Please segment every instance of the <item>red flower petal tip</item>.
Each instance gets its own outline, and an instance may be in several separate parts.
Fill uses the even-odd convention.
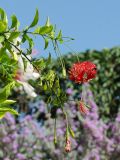
[[[67,138],[66,143],[65,150],[66,152],[70,152],[71,150],[71,142],[69,138]]]
[[[87,61],[83,61],[85,62],[80,62],[74,63],[72,67],[70,68],[69,72],[69,76],[70,80],[74,81],[76,83],[82,83],[87,82],[94,78],[95,78],[95,77],[97,73],[97,69],[95,64],[91,62]]]
[[[80,100],[79,105],[79,109],[81,114],[86,115],[89,113],[89,108],[87,108],[87,107],[82,100],[81,102]]]

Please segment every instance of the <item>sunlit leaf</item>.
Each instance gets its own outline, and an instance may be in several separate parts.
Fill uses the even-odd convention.
[[[5,32],[7,28],[7,23],[5,21],[1,21],[0,19],[0,33],[3,32]]]
[[[53,29],[53,26],[51,24],[48,28],[48,26],[44,26],[40,28],[39,34],[42,35],[50,33]]]
[[[45,44],[44,50],[45,49],[47,48],[49,43],[49,39],[48,38],[44,38]]]
[[[15,86],[15,81],[14,81],[10,83],[4,87],[5,88],[0,89],[0,103],[6,100],[10,94],[11,93],[11,89]]]
[[[9,105],[15,103],[17,101],[11,100],[7,100],[3,101],[1,104],[0,102],[0,106],[5,105]]]
[[[12,32],[10,35],[9,40],[12,41],[18,37],[19,37],[20,33],[21,32]]]
[[[27,62],[26,58],[22,57],[24,67],[24,71],[26,71],[27,66]]]
[[[26,34],[24,34],[24,38],[28,41],[29,45],[29,49],[31,50],[33,48],[34,44],[33,39],[31,38]]]
[[[0,42],[1,44],[4,40],[5,39],[4,36],[0,36]]]
[[[56,38],[58,39],[58,40],[62,38],[62,31],[60,30]]]
[[[71,127],[69,125],[69,132],[73,139],[74,137],[75,139],[75,134]]]
[[[46,62],[46,66],[48,66],[51,62],[51,55],[50,52],[48,58]]]
[[[41,27],[39,25],[36,29],[35,27],[35,31],[32,33],[36,33],[39,34],[40,30]]]
[[[50,25],[50,21],[49,17],[48,17],[45,25],[49,27],[51,24]]]
[[[18,29],[18,28],[20,24],[20,23],[15,15],[13,15],[11,16],[12,22],[11,27],[9,28],[13,28]]]
[[[0,19],[5,22],[6,22],[7,25],[8,19],[7,21],[7,16],[5,12],[1,7],[0,10]]]
[[[31,28],[35,26],[36,25],[37,25],[39,18],[39,13],[37,8],[36,11],[36,12],[33,20],[31,24],[28,28]]]
[[[64,66],[62,70],[63,78],[66,78],[66,70]]]
[[[2,119],[5,115],[7,112],[8,112],[14,115],[18,115],[18,112],[15,110],[11,108],[5,107],[6,108],[1,108],[0,106],[0,119]]]

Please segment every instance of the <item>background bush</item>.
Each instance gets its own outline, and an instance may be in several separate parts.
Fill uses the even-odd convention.
[[[61,75],[60,82],[69,99],[76,100],[80,99],[82,90],[84,96],[84,100],[91,108],[89,115],[83,119],[80,114],[79,108],[75,101],[67,101],[64,106],[68,113],[71,126],[75,134],[75,139],[71,138],[72,146],[72,150],[69,154],[64,151],[65,131],[65,120],[60,110],[48,110],[46,104],[47,96],[47,92],[44,92],[37,87],[32,81],[29,82],[36,86],[36,90],[39,95],[36,99],[32,100],[29,99],[25,93],[15,94],[19,91],[14,91],[13,95],[10,95],[14,98],[16,96],[18,100],[17,107],[21,112],[20,116],[15,118],[9,114],[2,121],[0,125],[0,156],[1,160],[26,160],[30,159],[37,160],[43,159],[41,160],[57,160],[67,159],[82,160],[114,160],[112,159],[119,160],[120,151],[120,147],[119,143],[120,139],[120,115],[119,111],[120,99],[120,77],[119,73],[120,63],[120,48],[116,47],[111,49],[105,49],[101,51],[95,51],[97,50],[89,51],[89,50],[84,53],[78,54],[80,61],[88,60],[93,62],[97,65],[98,71],[97,77],[88,84],[82,85],[78,85],[71,82],[68,78],[64,80]],[[68,71],[70,66],[76,61],[76,56],[70,54],[63,56],[65,63],[67,71]],[[53,113],[57,113],[58,120],[57,121],[57,140],[58,142],[56,146],[54,146],[53,139],[54,117],[55,118]],[[60,75],[60,68],[57,60],[53,60],[52,65],[48,67],[54,68]]]

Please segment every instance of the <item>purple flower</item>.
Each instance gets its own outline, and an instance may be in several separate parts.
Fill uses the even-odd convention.
[[[118,114],[115,120],[118,122],[120,122],[120,114]]]
[[[7,157],[5,158],[3,159],[5,160],[11,160]]]
[[[77,150],[82,153],[83,152],[83,148],[80,144],[78,148],[77,149]]]
[[[68,88],[67,90],[66,88],[66,92],[68,95],[72,95],[73,93],[73,89],[72,88]]]
[[[16,142],[13,143],[13,148],[14,152],[16,152],[18,148],[18,143]]]
[[[39,111],[40,113],[44,113],[45,112],[45,108],[46,108],[45,104],[41,102],[39,105]]]
[[[15,120],[13,116],[9,113],[6,113],[5,119],[7,119],[9,123],[14,124],[15,124]]]
[[[55,155],[59,156],[61,154],[60,149],[55,149],[54,152]]]
[[[28,121],[32,120],[32,116],[28,115],[25,117],[26,122],[27,121]]]
[[[9,136],[13,139],[11,140],[15,140],[17,138],[18,134],[17,133],[13,133]]]
[[[24,129],[24,133],[27,137],[29,135],[31,131],[30,130],[28,127],[25,127]]]
[[[12,140],[8,137],[5,137],[1,140],[5,143],[10,143],[11,141]]]
[[[26,160],[26,158],[24,154],[18,153],[17,156],[18,159],[21,160]]]

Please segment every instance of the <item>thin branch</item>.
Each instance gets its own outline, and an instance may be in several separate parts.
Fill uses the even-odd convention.
[[[33,66],[37,71],[39,74],[39,70],[38,69],[27,56],[27,55],[14,44],[7,39],[6,39],[8,42],[10,44],[22,54]]]

